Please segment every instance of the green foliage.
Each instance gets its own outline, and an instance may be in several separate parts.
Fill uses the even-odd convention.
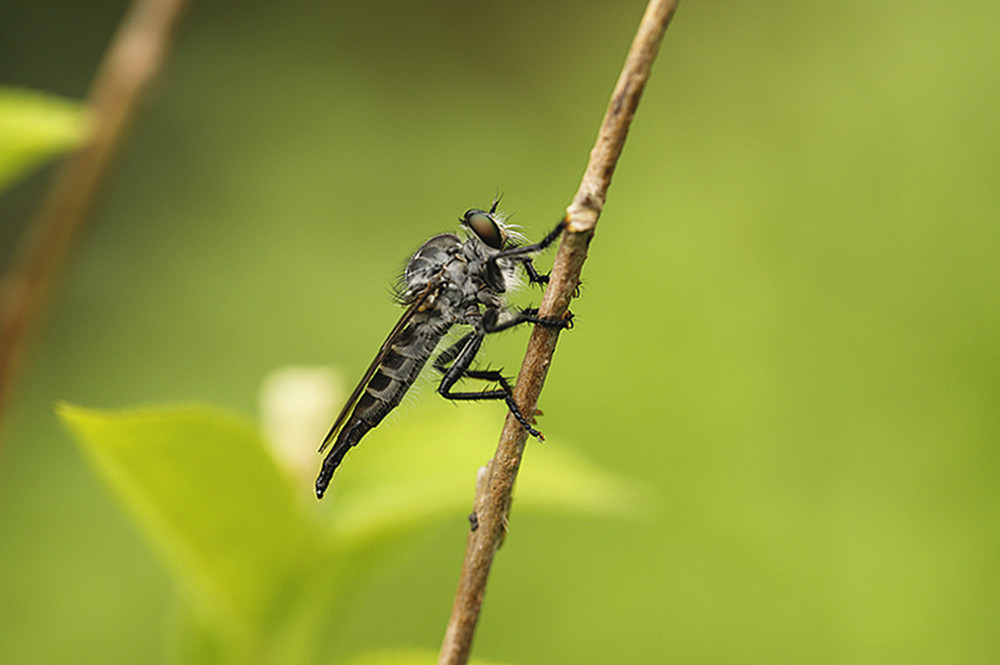
[[[32,91],[0,86],[0,190],[4,189],[33,168],[40,166],[46,160],[78,146],[84,139],[86,132],[85,116],[81,104],[54,96]]]
[[[996,57],[1000,2],[765,3],[681,2],[636,116],[585,266],[576,329],[561,337],[541,404],[548,443],[528,446],[509,535],[490,586],[475,653],[504,662],[550,664],[881,663],[991,665],[1000,662],[996,609],[1000,588],[1000,223],[1000,58]],[[54,399],[97,406],[201,399],[251,413],[261,378],[274,366],[333,363],[357,380],[398,315],[385,290],[409,254],[428,236],[455,229],[457,215],[503,191],[504,207],[532,240],[551,228],[574,193],[643,2],[513,3],[317,3],[201,3],[188,20],[75,254],[0,438],[0,662],[161,665],[165,611],[179,660],[211,662],[220,623],[188,600],[170,610],[171,579],[115,510],[51,413]],[[367,531],[369,559],[322,558],[300,577],[315,588],[268,625],[288,651],[321,630],[326,660],[343,662],[373,647],[436,646],[454,583],[476,470],[490,456],[496,425],[465,435],[461,495],[443,521],[382,529],[364,515],[403,478],[353,491],[381,454],[436,454],[446,442],[415,439],[424,419],[446,422],[503,406],[438,407],[432,394],[364,440],[318,505],[305,478],[291,482],[295,505],[313,525],[323,553],[347,533]],[[67,91],[86,89],[124,3],[8,1],[0,9],[1,78]],[[654,484],[664,507],[643,525],[528,511],[556,483],[541,469],[567,443],[618,473]],[[527,334],[516,331],[490,340],[483,363],[513,371]],[[12,192],[0,197],[0,255],[25,203]],[[517,306],[537,305],[538,292],[516,294]],[[230,510],[244,499],[237,493],[211,509]],[[381,532],[409,545],[390,553]]]
[[[176,658],[185,662],[315,662],[319,644],[330,646],[330,638],[319,638],[349,605],[352,590],[382,559],[381,555],[417,528],[443,516],[461,519],[471,504],[476,470],[490,452],[470,442],[491,440],[491,424],[471,410],[452,411],[446,419],[415,418],[405,427],[392,428],[392,445],[380,445],[375,434],[348,472],[339,475],[327,500],[317,507],[307,478],[295,483],[252,425],[234,415],[203,406],[104,412],[63,405],[58,412],[102,477],[121,500],[187,592],[177,625]],[[518,506],[545,506],[604,513],[630,511],[642,506],[642,495],[552,443],[531,464]],[[411,661],[433,662],[416,656]]]

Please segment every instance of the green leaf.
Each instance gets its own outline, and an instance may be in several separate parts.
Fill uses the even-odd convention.
[[[30,170],[56,155],[79,146],[85,138],[86,132],[85,115],[82,104],[52,95],[16,88],[0,87],[0,191]]]
[[[209,407],[157,408],[102,412],[62,404],[57,410],[91,461],[129,510],[194,599],[193,612],[183,606],[176,614],[174,652],[186,662],[313,663],[332,627],[340,624],[354,591],[389,550],[419,526],[444,515],[463,520],[473,502],[477,471],[492,455],[502,416],[501,410],[449,408],[428,403],[399,423],[388,423],[370,434],[335,477],[326,499],[317,503],[312,494],[312,472],[292,484],[252,425],[232,415]],[[644,495],[550,439],[544,444],[530,443],[517,503],[518,510],[538,507],[606,514],[632,514],[643,505]]]
[[[405,414],[405,422],[386,424],[372,432],[339,469],[323,502],[338,541],[342,544],[357,543],[416,525],[441,514],[463,515],[471,511],[478,469],[487,463],[494,452],[502,421],[497,410],[435,406],[425,401],[418,412]],[[568,511],[621,516],[643,514],[649,508],[648,492],[615,476],[570,450],[554,435],[540,443],[530,439],[515,491],[516,509],[551,508]]]
[[[316,547],[309,526],[295,504],[290,486],[250,424],[222,411],[201,407],[104,412],[63,405],[57,410],[101,475],[117,493],[181,579],[188,585],[202,608],[224,620],[230,632],[255,634],[266,624],[268,616],[302,564],[314,556]]]

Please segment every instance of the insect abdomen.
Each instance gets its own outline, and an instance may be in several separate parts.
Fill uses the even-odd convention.
[[[362,418],[373,427],[377,425],[387,413],[399,404],[406,392],[416,379],[447,329],[427,322],[414,322],[405,328],[392,344],[369,383],[352,416]]]
[[[402,331],[393,343],[367,385],[345,425],[338,434],[335,442],[325,460],[316,486],[318,496],[322,496],[336,469],[349,449],[357,444],[366,433],[379,424],[390,411],[398,405],[409,388],[414,382],[439,342],[450,326],[435,325],[424,322],[414,322]]]

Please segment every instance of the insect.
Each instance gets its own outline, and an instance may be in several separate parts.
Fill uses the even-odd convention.
[[[537,244],[520,244],[524,239],[505,225],[505,217],[497,211],[498,198],[488,211],[470,208],[459,220],[465,232],[465,240],[452,233],[439,234],[426,241],[409,260],[397,290],[397,301],[407,307],[342,409],[320,447],[320,454],[329,447],[316,482],[316,496],[321,499],[345,454],[398,405],[444,337],[454,325],[468,326],[471,330],[439,354],[431,364],[442,376],[437,393],[450,400],[504,400],[517,421],[533,436],[543,439],[515,403],[511,386],[499,371],[470,369],[486,335],[528,322],[563,329],[572,326],[572,314],[560,319],[539,319],[537,309],[510,310],[503,299],[508,286],[519,279],[518,268],[523,269],[531,283],[546,284],[549,276],[537,273],[531,257],[548,247],[563,231],[563,221]],[[493,382],[497,388],[471,392],[456,390],[456,383],[464,378]]]

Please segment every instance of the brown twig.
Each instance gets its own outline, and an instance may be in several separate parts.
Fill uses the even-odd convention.
[[[629,128],[665,31],[679,0],[651,0],[643,17],[610,101],[580,187],[566,213],[565,227],[548,285],[540,306],[539,317],[560,318],[565,315],[576,288],[588,247]],[[475,506],[476,527],[468,535],[466,554],[451,615],[439,657],[439,665],[462,665],[468,661],[473,637],[494,555],[502,540],[510,507],[512,490],[528,433],[508,414],[496,453],[487,468],[486,475],[478,485]],[[515,398],[524,414],[534,413],[555,347],[559,330],[536,325],[516,383]]]
[[[38,329],[70,252],[96,200],[150,85],[161,68],[188,0],[135,0],[108,48],[89,92],[87,106],[91,124],[87,143],[57,167],[36,215],[28,228],[9,271],[0,284],[0,419],[4,415],[17,374],[25,365],[31,339]]]

